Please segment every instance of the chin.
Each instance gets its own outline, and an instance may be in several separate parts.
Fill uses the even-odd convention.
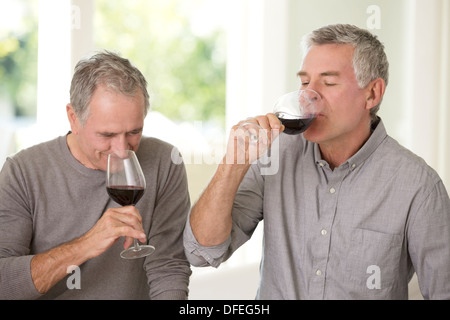
[[[315,143],[317,143],[319,140],[320,142],[319,133],[320,132],[318,132],[312,128],[308,128],[303,134],[304,138],[309,141]]]
[[[314,143],[318,143],[323,140],[323,135],[325,131],[323,128],[325,127],[323,126],[321,126],[316,123],[313,123],[303,134],[304,138],[309,141]]]

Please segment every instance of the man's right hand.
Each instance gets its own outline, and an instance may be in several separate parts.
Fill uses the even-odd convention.
[[[227,146],[227,153],[224,159],[225,164],[251,164],[265,154],[270,148],[273,142],[284,129],[284,127],[278,118],[274,114],[270,113],[268,114],[246,119],[233,126],[231,130]],[[258,143],[249,143],[248,131],[255,131],[259,138]],[[250,128],[249,124],[253,124],[256,125]]]
[[[82,236],[74,240],[39,254],[35,255],[31,261],[31,275],[37,291],[43,294],[50,290],[53,286],[67,275],[68,268],[72,266],[79,266],[90,259],[100,255],[110,248],[119,238],[125,237],[124,248],[129,248],[135,237],[142,242],[146,242],[146,236],[142,227],[142,219],[138,210],[133,206],[125,206],[127,207],[113,208],[108,209],[91,229]]]
[[[94,227],[79,239],[89,244],[87,250],[91,251],[90,258],[96,257],[101,254],[111,247],[120,237],[125,237],[124,249],[126,249],[132,245],[134,237],[135,238],[142,242],[146,242],[146,236],[142,227],[142,219],[138,210],[133,206],[124,206],[126,207],[112,208],[108,209],[94,226]]]

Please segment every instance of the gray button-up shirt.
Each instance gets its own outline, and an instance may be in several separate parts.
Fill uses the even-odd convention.
[[[258,223],[264,219],[264,237],[260,284],[257,299],[408,299],[408,282],[416,271],[421,291],[425,299],[450,299],[450,202],[448,194],[439,176],[421,159],[401,146],[385,132],[384,124],[380,121],[370,138],[356,154],[338,168],[331,170],[327,162],[322,159],[318,145],[307,141],[301,136],[279,135],[279,149],[272,150],[272,164],[277,166],[274,174],[261,175],[262,164],[252,166],[241,185],[235,199],[233,210],[233,228],[230,238],[221,245],[209,248],[198,245],[188,222],[185,231],[185,247],[188,258],[193,265],[200,266],[211,265],[216,267],[250,238]]]

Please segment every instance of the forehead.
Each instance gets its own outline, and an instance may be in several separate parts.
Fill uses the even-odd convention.
[[[94,91],[89,104],[91,108],[102,109],[107,109],[101,111],[107,111],[114,106],[118,106],[123,105],[124,108],[129,105],[136,105],[141,107],[145,110],[145,100],[143,95],[141,91],[137,90],[133,95],[124,94],[113,88],[105,85],[99,85]]]
[[[145,104],[144,97],[140,94],[132,96],[125,95],[104,86],[99,86],[95,91],[92,97],[89,105],[90,109],[89,115],[87,119],[87,124],[94,124],[97,126],[103,123],[114,123],[126,125],[136,124],[142,122],[145,117]]]
[[[316,73],[337,72],[341,73],[346,72],[353,72],[353,57],[355,49],[351,44],[323,44],[321,45],[313,45],[307,53],[303,61],[299,74],[303,73],[312,74]]]

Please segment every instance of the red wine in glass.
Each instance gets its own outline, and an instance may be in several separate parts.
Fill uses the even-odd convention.
[[[145,190],[143,187],[135,186],[107,186],[107,192],[112,199],[119,204],[123,206],[134,205],[140,200],[143,195]]]
[[[282,132],[291,135],[296,135],[302,133],[308,129],[308,128],[316,117],[315,115],[312,115],[308,117],[303,118],[299,117],[294,117],[290,119],[284,118],[281,116],[277,115],[278,118],[285,127],[285,130]]]
[[[106,186],[107,192],[111,199],[121,205],[124,206],[136,205],[143,195],[146,187],[145,177],[136,155],[133,150],[125,150],[123,151],[109,154],[108,158]],[[125,259],[134,259],[144,257],[154,252],[155,248],[154,246],[146,244],[139,244],[138,240],[134,238],[134,242],[133,246],[121,252],[121,257]]]

